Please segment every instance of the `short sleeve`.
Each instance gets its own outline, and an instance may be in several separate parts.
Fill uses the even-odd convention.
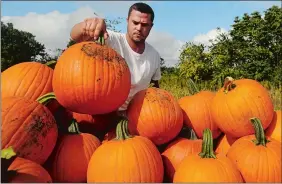
[[[161,75],[160,60],[160,56],[159,59],[157,63],[157,67],[158,66],[153,76],[152,75],[152,80],[153,80],[157,81],[161,79]]]

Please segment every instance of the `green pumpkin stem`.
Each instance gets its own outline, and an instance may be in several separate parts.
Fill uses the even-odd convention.
[[[266,145],[267,143],[271,141],[267,140],[266,136],[265,135],[264,130],[261,123],[260,119],[256,118],[251,118],[250,120],[255,130],[255,135],[256,139],[252,141],[257,145],[267,146]]]
[[[122,117],[122,118],[118,124],[116,128],[116,138],[114,139],[119,140],[125,140],[129,138],[131,138],[134,136],[130,135],[130,134],[128,130],[128,120],[124,117]]]
[[[190,129],[190,139],[193,140],[197,140],[198,138],[194,130],[192,129]]]
[[[224,87],[223,85],[224,89],[224,93],[227,94],[228,92],[229,91],[235,88],[236,86],[237,85],[233,83],[234,81],[235,80],[231,77],[226,77],[224,81]]]
[[[199,152],[199,156],[202,158],[216,158],[215,154],[213,150],[213,139],[211,130],[207,128],[207,129],[204,130],[203,135],[202,150],[200,154]]]
[[[96,42],[97,43],[101,45],[104,45],[105,43],[104,37],[103,34],[101,34]]]
[[[44,64],[51,68],[54,69],[57,62],[58,61],[52,60],[53,61],[49,61]]]
[[[199,90],[197,86],[193,80],[189,78],[187,82],[187,84],[188,90],[190,95],[194,95],[199,92]]]
[[[56,100],[56,96],[55,96],[54,92],[50,92],[46,94],[41,96],[39,98],[38,97],[36,101],[37,101],[42,104],[45,105],[46,105],[52,101],[50,100]]]
[[[73,118],[69,127],[68,128],[68,133],[73,134],[79,134],[82,132],[80,132],[78,124],[76,119]]]
[[[1,182],[4,183],[9,183],[14,176],[16,176],[17,172],[12,170],[8,171],[8,169],[13,162],[17,157],[17,156],[12,147],[12,146],[9,147],[1,150]]]

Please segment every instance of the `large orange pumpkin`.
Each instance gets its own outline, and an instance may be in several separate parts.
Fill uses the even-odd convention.
[[[5,181],[1,180],[2,182],[17,183],[52,183],[52,179],[47,171],[40,165],[34,162],[17,156],[12,147],[10,147],[1,150],[1,165],[3,170],[1,172],[6,174],[2,175],[2,176]]]
[[[203,91],[198,92],[190,96],[186,96],[179,99],[178,102],[183,111],[184,121],[184,122],[187,126],[192,128],[195,132],[197,136],[197,137],[202,138],[203,136],[203,130],[207,128],[209,128],[212,132],[213,138],[216,139],[221,133],[221,131],[213,120],[211,116],[211,108],[212,108],[211,104],[213,99],[215,95],[215,93],[208,91],[203,90]]]
[[[281,142],[265,136],[263,128],[261,122],[258,118],[252,118],[250,124],[253,124],[255,131],[255,135],[244,136],[235,141],[230,148],[227,154],[227,157],[230,158],[240,171],[245,183],[261,183],[276,182],[281,183],[281,147]]]
[[[90,159],[95,150],[99,147],[101,143],[98,138],[91,134],[85,133],[80,132],[76,121],[74,119],[69,129],[69,133],[62,136],[59,141],[54,151],[54,155],[52,155],[54,159],[50,161],[52,166],[50,172],[54,182],[77,183],[82,183],[87,181],[87,170]]]
[[[2,98],[14,96],[21,97],[26,97],[32,100],[36,100],[40,96],[47,93],[52,91],[52,85],[53,69],[43,64],[36,62],[23,62],[12,66],[1,73],[1,92]]]
[[[43,105],[36,101],[28,99],[25,97],[8,97],[2,99],[2,117],[1,132],[2,136],[1,143],[2,149],[7,148],[12,145],[14,150],[19,157],[25,158],[35,162],[39,164],[43,164],[47,159],[51,153],[56,143],[58,135],[58,131],[56,123],[54,118],[51,112]]]
[[[159,183],[163,181],[164,170],[161,156],[158,150],[151,140],[145,137],[139,136],[133,136],[128,133],[127,124],[127,120],[121,120],[117,127],[116,133],[117,135],[116,139],[111,140],[102,144],[102,145],[98,147],[92,156],[88,166],[87,177],[87,182],[111,182],[115,183],[120,182],[125,182],[132,183],[136,182],[140,183],[144,182],[153,183]]]
[[[205,129],[203,134],[203,138],[202,151],[198,153],[191,154],[185,157],[176,169],[173,181],[174,183],[183,182],[196,182],[194,183],[201,182],[209,182],[213,183],[218,182],[226,182],[224,183],[233,182],[241,182],[243,181],[239,171],[229,158],[222,154],[215,154],[213,150],[213,142],[212,133],[210,129]]]
[[[269,136],[274,139],[281,142],[282,129],[281,125],[282,121],[281,116],[281,112],[282,110],[276,110],[272,121],[268,128],[266,129],[265,133],[268,137]]]
[[[249,122],[249,119],[253,117],[257,117],[261,120],[263,128],[266,129],[270,124],[274,114],[274,107],[272,101],[268,92],[260,83],[254,80],[250,79],[244,79],[234,80],[230,77],[226,77],[224,84],[224,87],[217,91],[216,95],[213,100],[211,109],[212,117],[220,129],[226,134],[233,137],[238,138],[247,135],[253,134],[254,130],[252,126]]]
[[[171,93],[163,89],[151,87],[150,88],[139,91],[133,98],[129,105],[127,110],[127,114],[129,121],[129,127],[130,133],[136,135],[140,135],[148,138],[152,141],[157,145],[163,144],[168,142],[177,136],[181,129],[183,125],[183,116],[182,111],[178,103]]]
[[[201,139],[197,139],[196,134],[195,136],[193,132],[193,136],[189,139],[180,137],[177,138],[173,141],[167,146],[162,154],[166,175],[169,182],[173,181],[174,174],[176,169],[183,159],[187,156],[194,153],[198,153],[201,151],[202,145],[202,141]]]
[[[124,59],[115,51],[111,48],[105,45],[101,45],[94,42],[82,42],[73,45],[66,49],[59,58],[54,70],[53,81],[53,89],[57,99],[60,104],[70,111],[85,114],[91,114],[91,115],[108,113],[116,110],[127,100],[131,85],[131,77],[128,65]]]

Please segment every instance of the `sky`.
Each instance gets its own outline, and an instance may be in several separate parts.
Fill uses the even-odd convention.
[[[255,11],[259,11],[262,14],[269,8],[274,5],[281,7],[281,2],[278,0],[274,1],[142,1],[149,4],[153,9],[155,13],[154,25],[148,38],[147,42],[154,46],[164,59],[167,66],[173,66],[177,64],[179,55],[184,44],[191,41],[198,43],[209,44],[208,39],[214,39],[219,32],[215,30],[218,26],[222,32],[227,32],[233,27],[231,27],[236,16],[242,17],[246,13],[250,14]],[[86,18],[93,17],[95,13],[102,17],[111,19],[122,18],[122,23],[116,27],[124,33],[126,32],[126,20],[129,7],[136,1],[2,1],[1,6],[1,21],[13,23],[15,28],[20,30],[27,31],[35,35],[36,40],[44,44],[47,49],[53,50],[57,48],[65,48],[69,40],[70,31],[73,25],[84,20]]]

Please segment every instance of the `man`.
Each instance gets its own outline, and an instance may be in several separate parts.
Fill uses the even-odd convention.
[[[158,81],[161,77],[160,64],[160,55],[154,48],[145,41],[149,34],[153,25],[154,17],[154,13],[151,7],[144,3],[135,3],[129,9],[127,21],[127,34],[112,32],[114,31],[107,30],[104,19],[98,18],[88,18],[73,27],[70,35],[73,40],[77,42],[93,40],[97,40],[100,34],[104,35],[105,43],[118,52],[126,61],[129,67],[131,74],[131,88],[129,96],[125,103],[118,109],[121,111],[125,111],[129,103],[135,94],[140,91],[147,88],[152,82],[154,87],[159,87]]]

